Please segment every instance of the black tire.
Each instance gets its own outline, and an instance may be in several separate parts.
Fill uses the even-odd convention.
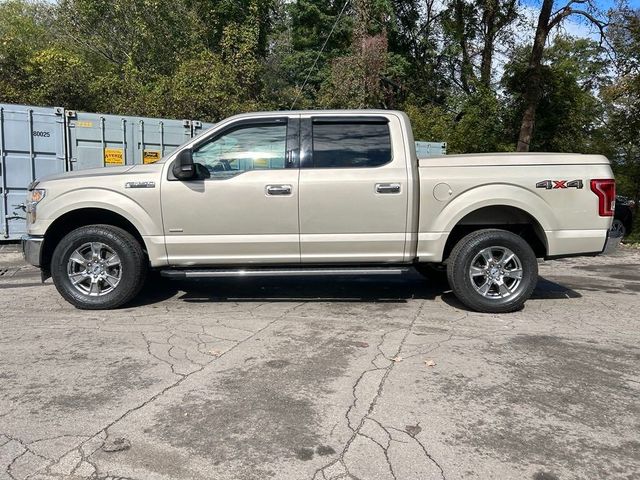
[[[90,225],[73,230],[62,239],[56,247],[52,256],[51,271],[53,281],[59,293],[70,303],[80,309],[95,310],[116,308],[128,302],[136,296],[144,284],[147,271],[147,262],[141,245],[131,234],[120,228],[109,225]],[[83,246],[92,242],[98,242],[106,246],[118,255],[120,262],[120,277],[118,283],[109,291],[99,296],[93,296],[84,293],[74,286],[68,274],[68,267],[71,255]]]
[[[538,265],[535,253],[527,242],[521,237],[508,231],[496,229],[485,229],[473,232],[460,240],[455,246],[449,258],[447,271],[449,283],[458,300],[467,307],[478,312],[491,313],[506,313],[520,309],[531,295],[537,283],[538,275]],[[499,281],[510,282],[513,290],[502,297],[499,291],[501,287],[480,274],[474,281],[471,277],[472,262],[479,260],[491,264],[480,256],[481,251],[494,248],[498,251],[507,249],[514,253],[520,264],[522,276],[518,284],[512,277]],[[484,296],[477,289],[491,283],[490,290]],[[501,273],[496,271],[497,276]]]
[[[415,266],[415,269],[433,285],[447,288],[449,285],[446,265],[442,263],[420,263]]]
[[[623,238],[627,236],[629,232],[627,227],[623,221],[619,219],[614,219],[611,226],[610,230],[613,235],[614,233],[616,237],[620,237]]]

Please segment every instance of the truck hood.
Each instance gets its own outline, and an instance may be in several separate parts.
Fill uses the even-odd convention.
[[[42,183],[60,180],[82,179],[86,179],[109,176],[140,173],[150,173],[158,171],[162,168],[160,164],[150,164],[146,165],[129,165],[114,167],[105,167],[67,172],[43,177],[38,179],[32,186]]]

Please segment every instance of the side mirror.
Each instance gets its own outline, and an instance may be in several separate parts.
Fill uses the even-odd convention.
[[[196,175],[196,169],[193,160],[192,153],[191,149],[185,149],[180,152],[177,156],[173,164],[172,168],[172,172],[175,177],[180,180],[188,180],[193,179]]]

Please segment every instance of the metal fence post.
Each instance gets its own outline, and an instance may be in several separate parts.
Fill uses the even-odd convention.
[[[7,180],[6,157],[5,145],[4,126],[4,108],[0,106],[0,174],[2,177],[2,213],[3,235],[4,239],[9,237],[8,216],[8,203]]]
[[[127,163],[127,154],[126,150],[127,146],[126,123],[126,119],[123,118],[121,121],[122,125],[122,140],[123,160],[123,164],[126,165]]]

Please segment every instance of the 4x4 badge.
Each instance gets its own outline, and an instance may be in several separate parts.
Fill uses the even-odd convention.
[[[545,180],[536,183],[536,188],[553,189],[561,189],[572,188],[581,189],[583,188],[583,184],[582,180],[574,180],[570,181],[564,180]]]

